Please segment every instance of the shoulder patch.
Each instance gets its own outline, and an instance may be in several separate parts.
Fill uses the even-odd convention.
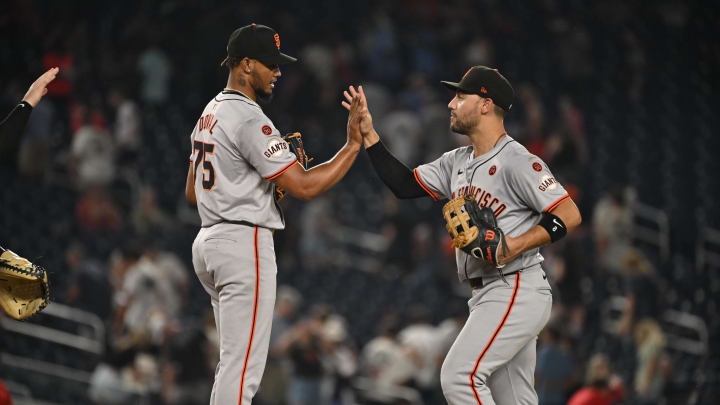
[[[554,177],[547,175],[543,176],[542,176],[540,184],[538,188],[540,191],[544,192],[547,190],[553,190],[557,187],[558,183]]]
[[[543,168],[541,164],[537,162],[535,162],[532,164],[532,168],[536,171],[538,172],[542,171]]]
[[[271,138],[267,143],[266,150],[264,153],[265,157],[269,159],[278,159],[282,157],[288,153],[288,146],[286,142],[281,139],[277,138]]]
[[[268,125],[264,125],[263,127],[262,125],[261,131],[262,131],[264,135],[268,136],[272,134],[272,128]]]

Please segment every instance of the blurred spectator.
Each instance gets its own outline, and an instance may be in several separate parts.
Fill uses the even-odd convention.
[[[627,252],[623,263],[624,289],[625,298],[627,303],[622,312],[618,325],[617,333],[622,336],[629,336],[633,331],[634,325],[636,320],[645,318],[658,316],[661,312],[661,303],[652,265],[648,259],[637,249],[632,249]]]
[[[108,260],[108,266],[110,270],[109,275],[109,280],[113,295],[119,293],[122,288],[126,273],[134,266],[142,254],[142,251],[139,243],[131,242],[129,241],[119,248],[114,250],[111,254]]]
[[[212,347],[208,338],[208,332],[214,333],[214,323],[211,312],[207,318],[213,327],[209,328],[201,323],[192,326],[171,337],[168,343],[163,364],[161,368],[161,378],[163,383],[162,396],[165,405],[188,405],[204,403],[210,397],[214,372],[214,368],[211,363],[217,350]]]
[[[414,364],[415,368],[413,375],[414,384],[421,392],[424,397],[429,397],[433,389],[437,389],[439,382],[439,370],[437,362],[437,358],[440,350],[436,335],[436,329],[430,322],[430,314],[427,309],[419,304],[410,308],[408,311],[407,321],[408,325],[398,333],[398,340],[401,345]]]
[[[571,342],[565,330],[565,320],[561,318],[556,318],[540,333],[535,378],[535,383],[540,405],[563,405],[567,403],[567,393],[573,383],[574,371],[574,360],[572,356],[572,347]]]
[[[664,355],[665,339],[658,323],[653,319],[648,318],[639,321],[635,327],[634,334],[637,362],[633,386],[636,394],[637,403],[650,405],[659,403],[662,398],[663,391],[669,369],[669,365],[667,359]]]
[[[110,91],[108,98],[108,103],[114,110],[113,137],[119,151],[120,162],[134,159],[142,140],[141,127],[141,117],[136,103],[127,97],[124,89],[117,87]]]
[[[111,296],[107,273],[101,264],[86,257],[84,246],[78,242],[72,242],[65,253],[65,260],[69,275],[66,280],[67,286],[64,303],[94,313],[105,320],[110,314]]]
[[[171,219],[158,205],[156,196],[156,192],[154,188],[148,185],[141,187],[138,200],[133,208],[132,217],[133,226],[137,234],[141,235],[151,232],[158,233],[167,230],[173,223]]]
[[[517,97],[519,102],[525,110],[525,118],[521,132],[518,138],[529,151],[547,162],[546,142],[545,137],[546,123],[544,107],[537,90],[533,85],[526,83],[522,83],[517,86]]]
[[[382,120],[378,120],[378,131],[383,134],[383,139],[393,151],[393,155],[399,160],[407,165],[412,166],[418,161],[419,156],[420,138],[423,133],[420,120],[416,113],[408,110],[394,110],[386,115]]]
[[[324,403],[331,404],[343,404],[354,403],[351,387],[351,378],[355,376],[358,366],[356,354],[348,336],[346,320],[339,315],[335,314],[329,316],[324,323],[321,333],[321,344],[326,372],[328,387],[323,396]]]
[[[280,285],[277,289],[276,300],[271,332],[269,353],[261,385],[255,399],[267,405],[279,405],[284,404],[291,371],[284,352],[286,343],[282,338],[292,328],[298,310],[302,302],[302,295],[294,288],[287,285]]]
[[[602,354],[595,354],[590,359],[587,366],[586,379],[586,386],[574,394],[570,399],[567,405],[610,405],[616,403],[624,398],[624,389],[621,380],[615,375],[611,374],[611,370],[610,361],[606,355]]]
[[[399,343],[397,335],[399,331],[397,321],[393,313],[387,313],[378,326],[378,336],[369,341],[361,351],[361,365],[364,375],[370,378],[372,385],[367,394],[369,398],[379,403],[391,403],[395,389],[406,384],[412,379],[415,372],[415,367],[406,349]]]
[[[71,171],[75,176],[74,180],[81,191],[94,186],[102,186],[107,185],[115,178],[115,146],[112,138],[102,125],[101,117],[95,116],[95,112],[88,112],[86,107],[80,106],[76,108],[78,117],[79,127],[73,136],[71,147]]]
[[[115,299],[117,307],[115,329],[131,342],[139,338],[139,342],[160,346],[165,343],[169,333],[173,331],[179,318],[187,288],[188,278],[186,268],[174,253],[159,251],[151,245],[147,245],[143,254],[137,262],[126,271],[122,283],[122,289],[116,294]]]
[[[336,220],[334,214],[332,192],[320,196],[305,204],[300,215],[301,228],[301,235],[298,242],[300,252],[304,265],[309,269],[321,267],[327,265],[332,258],[328,253],[332,250],[333,244],[330,233],[336,226]]]
[[[123,225],[123,220],[121,212],[111,199],[109,198],[104,190],[98,186],[89,189],[78,201],[75,210],[76,219],[81,226],[86,230],[92,232],[115,231],[120,230]]]
[[[287,405],[313,405],[321,403],[321,385],[324,374],[324,369],[322,361],[322,331],[324,323],[329,315],[329,309],[323,305],[317,305],[311,311],[310,318],[301,320],[289,330],[285,334],[277,344],[275,349],[280,353],[287,353],[289,359],[292,364],[292,372],[287,390]]]
[[[170,82],[170,78],[172,74],[172,65],[165,51],[156,46],[151,46],[142,52],[138,59],[138,68],[142,76],[141,93],[143,101],[148,104],[155,105],[161,105],[165,103],[169,96]]]
[[[126,405],[137,399],[127,388],[122,375],[124,369],[132,363],[135,355],[135,351],[116,351],[109,347],[104,359],[95,368],[90,378],[89,391],[88,395],[93,404],[100,405]]]
[[[127,390],[141,397],[148,398],[147,401],[152,402],[157,402],[160,385],[158,362],[155,357],[148,353],[141,352],[136,354],[131,364],[123,369],[121,374],[122,378],[122,386]]]
[[[587,163],[589,158],[586,144],[583,115],[568,96],[560,97],[558,102],[559,118],[552,131],[546,138],[544,150],[544,158],[553,169],[555,175],[560,178],[566,183],[582,181],[583,169]]]
[[[634,193],[629,189],[616,184],[611,186],[608,193],[597,201],[593,209],[592,226],[596,250],[596,256],[603,269],[618,272],[624,268],[624,262],[632,247],[632,234]]]
[[[13,403],[9,392],[1,380],[0,381],[0,405],[13,405]]]

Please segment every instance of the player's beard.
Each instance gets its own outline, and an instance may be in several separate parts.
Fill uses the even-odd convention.
[[[257,102],[262,106],[268,105],[273,99],[273,95],[272,90],[269,92],[266,91],[261,78],[256,72],[252,72],[252,77],[250,82],[255,92],[256,96]]]
[[[475,118],[469,118],[465,120],[461,120],[459,116],[455,115],[455,122],[450,124],[450,128],[453,132],[464,135],[469,135],[474,127],[478,126],[478,120]]]
[[[273,93],[268,93],[263,90],[265,89],[255,89],[257,101],[261,106],[264,106],[270,104],[274,96]]]

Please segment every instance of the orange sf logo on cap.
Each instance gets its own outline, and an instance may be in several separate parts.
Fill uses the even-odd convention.
[[[483,93],[486,94],[487,92],[486,88],[483,86],[482,85],[480,90],[482,94]]]
[[[279,51],[280,47],[280,43],[279,34],[275,33],[277,34],[274,34],[275,43]]]

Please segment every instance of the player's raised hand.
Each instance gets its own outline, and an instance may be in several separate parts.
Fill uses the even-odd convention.
[[[352,85],[349,87],[350,93],[348,91],[344,91],[344,95],[347,101],[343,101],[342,104],[346,109],[350,110],[350,103],[352,102],[352,98],[356,95],[360,95],[361,110],[360,131],[364,137],[368,135],[373,129],[372,121],[372,117],[369,111],[366,98],[362,86],[359,86],[357,92],[355,90]]]
[[[348,144],[355,144],[362,145],[363,139],[360,128],[360,122],[362,118],[363,110],[360,94],[355,90],[354,86],[349,86],[350,93],[347,91],[344,92],[349,103],[343,101],[342,105],[349,111],[347,127],[347,140]]]
[[[30,104],[31,106],[35,107],[47,92],[47,85],[55,79],[57,74],[59,70],[58,66],[50,69],[43,74],[34,82],[31,85],[22,100]]]
[[[376,143],[380,140],[379,136],[373,126],[372,116],[369,111],[367,100],[362,86],[359,86],[357,94],[359,94],[362,108],[361,113],[362,117],[359,123],[360,131],[362,135],[365,148],[368,148]],[[343,101],[342,104],[346,109],[350,110],[350,102],[352,101],[354,93],[354,89],[351,85],[349,94],[348,91],[343,92],[347,101]]]

